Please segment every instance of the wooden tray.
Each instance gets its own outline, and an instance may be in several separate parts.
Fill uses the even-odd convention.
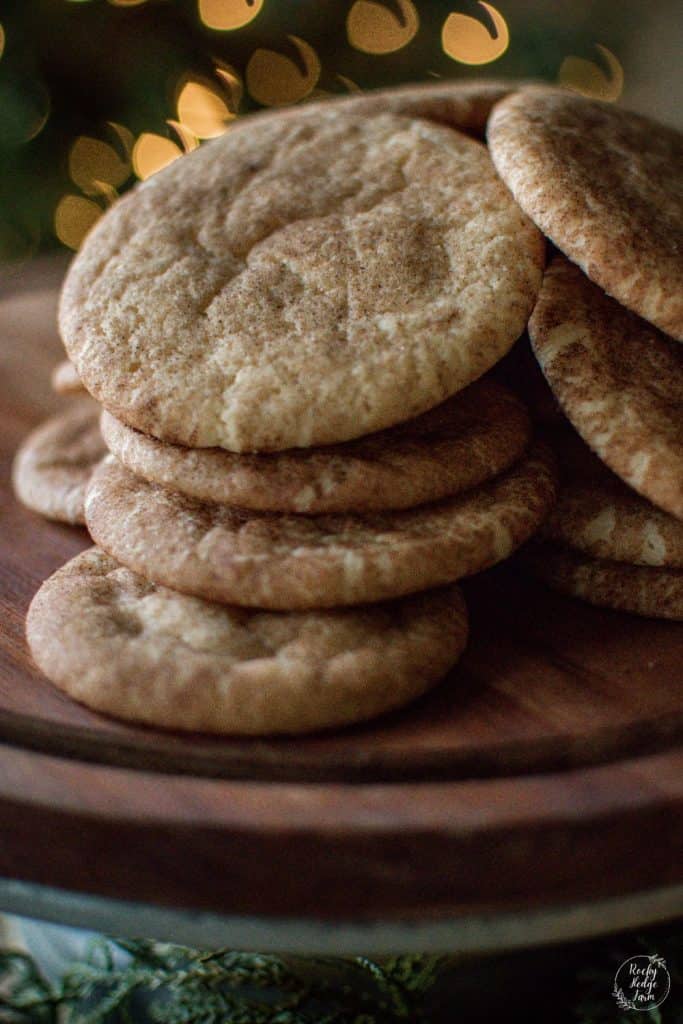
[[[0,356],[7,397],[0,413],[3,517],[0,539],[0,804],[0,875],[103,895],[238,914],[429,918],[610,897],[683,882],[680,848],[682,836],[683,626],[601,611],[561,597],[529,581],[507,565],[466,583],[473,628],[471,645],[461,664],[436,690],[409,709],[362,727],[297,739],[253,741],[177,735],[130,727],[87,711],[56,692],[31,666],[22,637],[25,607],[42,579],[89,542],[85,531],[52,525],[16,505],[8,489],[11,454],[27,429],[62,402],[49,393],[48,373],[60,354],[54,330],[55,284],[63,268],[52,262],[35,264],[0,293]]]

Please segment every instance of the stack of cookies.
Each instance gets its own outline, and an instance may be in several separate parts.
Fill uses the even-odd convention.
[[[506,558],[536,530],[550,511],[556,490],[553,456],[544,444],[533,444],[524,405],[486,373],[511,347],[528,320],[543,277],[543,240],[500,181],[483,146],[451,127],[390,112],[357,109],[347,103],[252,120],[147,182],[121,201],[93,231],[69,271],[61,301],[60,326],[78,378],[105,409],[100,427],[110,453],[91,474],[84,503],[87,525],[98,547],[73,560],[43,585],[29,612],[28,633],[35,660],[58,686],[96,709],[156,725],[248,734],[303,731],[362,719],[409,701],[443,676],[465,647],[467,614],[456,580]]]
[[[670,167],[678,137],[651,125],[650,151],[631,144],[632,126],[650,122],[558,90],[481,84],[402,90],[246,119],[235,129],[148,180],[115,205],[91,233],[66,276],[59,322],[72,367],[60,370],[61,387],[86,386],[92,427],[102,405],[100,430],[109,455],[80,458],[84,518],[97,546],[72,561],[43,585],[29,611],[28,634],[35,661],[60,688],[97,710],[158,726],[245,734],[294,733],[361,720],[406,703],[432,685],[458,660],[467,640],[467,614],[456,581],[509,557],[546,523],[542,546],[526,548],[526,559],[556,586],[565,584],[557,559],[599,559],[600,568],[633,562],[635,515],[612,529],[613,547],[583,547],[569,506],[579,478],[568,479],[556,513],[556,461],[546,441],[533,440],[526,407],[491,373],[528,326],[536,354],[564,412],[614,472],[662,507],[661,492],[647,492],[606,456],[607,421],[598,408],[608,374],[588,372],[596,393],[586,393],[571,329],[586,329],[593,350],[598,305],[605,302],[668,347],[680,381],[680,349],[603,294],[621,280],[658,325],[672,332],[676,317],[665,258],[674,251],[655,216],[642,261],[633,250],[654,198],[646,179],[653,166],[673,197],[661,217],[681,223]],[[644,528],[661,559],[646,571],[676,575],[674,526],[658,544],[650,519]],[[623,179],[623,195],[608,196],[601,176],[593,193],[578,170],[589,153],[613,188]],[[543,232],[593,276],[596,286],[559,256],[546,273]],[[649,450],[634,462],[639,480],[667,477]],[[612,131],[629,162],[617,170],[595,154],[613,143]],[[672,449],[662,415],[646,420],[660,447]],[[30,478],[30,439],[17,461],[17,490]],[[494,103],[489,125],[491,153],[461,130],[479,134]],[[570,444],[560,437],[560,455],[570,470],[582,461]],[[626,227],[608,219],[620,205],[636,209]],[[660,395],[654,367],[635,374]],[[571,278],[561,310],[557,288],[567,272]],[[580,406],[594,427],[594,442],[581,427]],[[666,615],[682,597],[678,574]],[[652,606],[611,600],[650,615]],[[682,486],[679,462],[669,489]],[[681,506],[665,508],[676,525]]]
[[[559,501],[538,542],[526,549],[523,559],[537,576],[559,590],[599,605],[655,617],[683,619],[683,211],[683,140],[680,134],[634,114],[555,90],[532,88],[501,101],[489,122],[488,137],[494,163],[520,204],[561,252],[551,260],[528,328],[533,350],[552,392],[549,402],[532,382],[532,391],[541,419],[552,422],[549,435],[559,458],[563,480]]]

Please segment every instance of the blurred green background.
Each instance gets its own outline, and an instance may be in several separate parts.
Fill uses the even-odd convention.
[[[168,162],[228,128],[235,117],[264,106],[275,106],[408,81],[494,77],[540,78],[627,105],[673,123],[681,120],[681,53],[683,49],[683,7],[679,0],[562,0],[496,0],[495,4],[466,0],[289,0],[0,0],[0,261],[9,267],[49,247],[77,248],[86,230],[121,192]]]

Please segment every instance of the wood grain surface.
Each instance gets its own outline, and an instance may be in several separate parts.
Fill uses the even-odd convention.
[[[63,402],[49,392],[49,371],[61,355],[54,328],[56,288],[64,264],[40,261],[0,288],[0,368],[5,386],[0,417],[2,455],[0,554],[0,744],[0,874],[113,896],[238,913],[374,916],[440,915],[610,896],[683,881],[680,852],[683,835],[683,756],[679,747],[683,725],[683,627],[595,609],[553,594],[506,566],[480,576],[465,586],[473,622],[472,644],[459,667],[435,690],[412,707],[364,726],[301,739],[241,740],[178,735],[136,728],[90,713],[57,692],[33,669],[22,638],[25,609],[40,581],[89,542],[85,531],[50,524],[15,504],[8,487],[11,455],[26,430]]]

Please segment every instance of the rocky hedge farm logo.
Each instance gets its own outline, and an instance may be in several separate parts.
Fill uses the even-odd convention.
[[[661,1005],[669,994],[671,981],[665,960],[657,954],[651,955],[636,955],[623,962],[617,971],[614,982],[613,995],[620,1010],[648,1011]]]

